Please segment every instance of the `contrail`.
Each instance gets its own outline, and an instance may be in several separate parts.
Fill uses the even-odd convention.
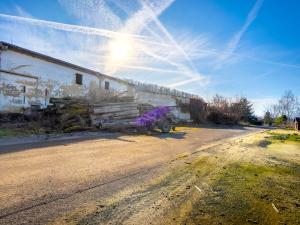
[[[264,0],[257,0],[255,4],[249,13],[246,21],[242,27],[233,37],[229,42],[226,49],[223,54],[219,57],[218,61],[222,61],[221,62],[229,58],[233,53],[236,49],[236,48],[245,32],[246,32],[249,26],[250,26],[257,16],[258,13],[262,5]]]
[[[147,38],[147,37],[139,35],[124,33],[107,30],[103,29],[93,28],[75,25],[66,24],[49,21],[35,19],[22,17],[3,14],[0,14],[0,18],[21,23],[25,23],[37,26],[46,27],[54,29],[62,30],[70,32],[74,32],[83,33],[89,35],[95,35],[104,36],[104,37],[116,39],[120,37],[120,35],[127,35],[131,38],[136,39],[134,40],[140,41],[157,46],[172,47],[169,45],[167,45],[163,43],[159,43],[146,40],[143,39]],[[140,49],[146,54],[149,55],[158,59],[164,61],[174,65],[177,66],[178,64],[173,63],[162,57],[156,56],[155,55],[150,53],[150,51],[144,49]]]
[[[158,3],[161,4],[155,4],[150,6],[144,1],[140,1],[142,7],[139,11],[134,14],[124,23],[124,27],[120,30],[121,34],[124,30],[125,33],[133,33],[135,34],[140,33],[144,30],[148,31],[157,38],[163,43],[169,42],[172,44],[167,51],[171,51],[175,50],[179,52],[190,64],[191,61],[183,50],[177,43],[160,22],[157,17],[172,4],[175,0],[166,0]],[[166,73],[167,71],[173,73],[185,75],[192,78],[199,77],[203,78],[196,71],[195,67],[192,68],[193,72],[187,70],[185,65],[172,61],[167,58],[160,55],[154,51],[158,49],[153,49],[153,45],[149,47],[141,46],[138,48],[146,55],[153,57],[153,58],[164,62],[176,67],[178,70],[160,70],[156,68],[151,69],[148,67],[143,67],[143,69],[150,71],[154,71]],[[151,21],[155,23],[162,33],[159,35],[150,29],[148,25]],[[118,65],[114,64],[114,68],[121,67],[126,67],[130,69],[142,69],[142,67],[137,67],[126,64],[127,65]],[[167,39],[162,37],[162,35],[167,37]],[[110,65],[109,61],[105,65]],[[122,7],[120,3],[118,7]]]
[[[175,87],[184,85],[190,83],[201,80],[205,79],[201,77],[196,77],[194,78],[190,78],[192,79],[182,81],[175,83],[167,85],[166,86],[170,88],[174,88]]]
[[[129,18],[126,22],[122,30],[132,33],[140,33],[144,29],[148,30],[152,34],[159,38],[162,41],[167,42],[162,37],[154,32],[148,27],[148,23],[153,22],[155,23],[162,33],[172,45],[170,49],[174,50],[174,46],[176,51],[180,52],[180,53],[186,60],[189,64],[193,71],[193,73],[187,73],[185,70],[183,73],[182,68],[186,66],[171,61],[153,52],[151,48],[146,48],[148,49],[141,48],[144,53],[154,58],[165,62],[178,68],[178,72],[189,76],[193,78],[195,77],[201,77],[198,73],[197,69],[193,64],[191,60],[184,50],[178,44],[171,35],[165,28],[161,23],[158,18],[158,16],[172,4],[175,0],[166,0],[159,3],[161,4],[147,5],[148,1],[140,0],[140,4],[142,5],[142,9]]]
[[[4,14],[0,14],[0,18],[21,23],[26,23],[38,26],[52,28],[52,29],[61,30],[72,32],[81,33],[89,35],[94,35],[103,36],[109,38],[117,38],[121,35],[131,37],[129,38],[145,39],[148,37],[137,35],[130,34],[117,32],[103,29],[88,27],[81,26],[68,24],[54,22],[50,21],[28,18],[17,16],[13,16]]]
[[[186,74],[184,75],[190,74],[189,72],[185,72],[177,70],[168,69],[164,69],[155,67],[142,66],[134,65],[132,65],[116,64],[116,66],[123,68],[138,70],[149,71],[164,73],[179,74]],[[95,65],[105,65],[105,63],[95,63]]]
[[[139,1],[142,7],[142,8],[132,15],[125,23],[125,25],[123,29],[128,32],[138,33],[142,31],[145,27],[147,27],[149,23],[153,21],[153,17],[157,18],[160,14],[170,6],[174,1],[174,0],[163,0],[155,2],[152,2],[151,7],[151,13],[150,13],[148,5],[141,1]]]
[[[197,68],[196,68],[191,60],[184,50],[179,45],[174,39],[170,33],[168,32],[155,15],[150,7],[148,7],[146,3],[142,1],[141,2],[146,9],[148,9],[149,14],[151,15],[152,19],[156,24],[160,30],[164,33],[169,40],[174,46],[183,56],[187,61],[194,72],[194,74],[190,74],[191,77],[193,78],[198,77],[202,79],[203,77],[198,74]]]
[[[269,60],[264,59],[250,56],[243,56],[245,57],[254,61],[255,61],[268,64],[279,66],[292,68],[296,69],[300,69],[300,65],[295,64],[283,63],[275,61]]]

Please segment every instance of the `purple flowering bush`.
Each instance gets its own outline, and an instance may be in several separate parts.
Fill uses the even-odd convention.
[[[141,116],[136,119],[135,122],[137,126],[145,127],[149,127],[154,124],[157,120],[164,118],[171,110],[171,108],[167,106],[159,106],[161,107],[157,107],[150,111],[145,113]]]

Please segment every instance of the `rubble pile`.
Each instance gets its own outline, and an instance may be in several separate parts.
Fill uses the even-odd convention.
[[[107,102],[103,102],[95,104],[92,104],[85,99],[71,98],[50,98],[50,104],[47,108],[43,110],[43,118],[42,120],[43,126],[52,130],[61,130],[64,132],[68,132],[91,129],[96,127],[104,129],[109,128],[117,128],[115,129],[127,128],[133,123],[134,119],[140,116],[140,112],[138,104],[134,103],[132,99],[127,99],[119,98],[119,103],[114,100]]]
[[[37,133],[69,132],[96,129],[106,129],[118,131],[132,130],[140,130],[157,127],[161,129],[161,121],[172,121],[172,117],[168,114],[170,110],[169,107],[156,107],[156,108],[149,104],[139,104],[133,101],[133,99],[125,98],[120,97],[118,102],[116,99],[99,103],[92,103],[84,98],[64,97],[66,98],[50,98],[49,104],[46,108],[42,109],[35,107],[31,107],[25,112],[21,114],[0,115],[0,128],[4,123],[10,126],[5,128],[12,128],[15,130],[24,130],[28,129]]]
[[[61,130],[65,132],[71,132],[77,130],[86,130],[91,128],[90,117],[90,107],[89,103],[85,99],[71,98],[51,98],[50,101],[52,104],[42,111],[42,115],[43,119],[42,120],[43,126],[52,129],[57,130]]]
[[[35,125],[30,117],[21,113],[0,113],[0,129],[8,129],[16,131],[23,131],[29,128],[32,130],[34,130],[36,129]]]

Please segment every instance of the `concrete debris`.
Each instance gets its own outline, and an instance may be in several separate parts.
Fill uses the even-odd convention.
[[[81,130],[86,130],[91,128],[90,117],[90,106],[88,102],[83,99],[67,98],[51,98],[49,102],[53,104],[44,109],[42,111],[42,115],[43,119],[41,121],[44,127],[47,127],[56,130],[61,130],[65,132],[69,132]]]
[[[95,104],[90,104],[86,99],[66,98],[51,98],[49,103],[53,103],[43,110],[43,115],[48,119],[44,119],[55,129],[60,129],[66,132],[71,132],[77,130],[83,130],[92,129],[96,127],[104,129],[115,128],[120,128],[125,127],[130,124],[133,119],[138,117],[140,114],[137,103],[135,103],[128,98],[124,98],[120,97],[119,100],[121,102],[115,102],[118,100],[113,98],[111,102],[103,102]]]
[[[100,103],[92,103],[84,98],[78,98],[67,97],[63,98],[50,98],[50,103],[47,108],[41,109],[37,107],[33,107],[29,108],[28,113],[6,116],[0,116],[0,121],[5,121],[9,124],[11,124],[12,118],[17,122],[21,120],[24,124],[25,117],[34,122],[37,130],[47,133],[60,132],[69,132],[96,129],[109,129],[115,131],[123,131],[131,129],[138,131],[152,130],[156,128],[160,129],[163,133],[168,133],[171,129],[175,129],[175,125],[176,121],[174,116],[171,111],[171,107],[165,106],[155,107],[149,104],[139,104],[133,101],[133,99],[119,97],[119,103],[116,98],[111,101],[103,101]]]

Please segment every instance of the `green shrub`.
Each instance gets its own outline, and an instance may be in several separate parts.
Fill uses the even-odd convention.
[[[286,124],[287,123],[287,119],[286,115],[282,115],[282,116],[276,118],[274,122],[276,126],[280,126]]]

